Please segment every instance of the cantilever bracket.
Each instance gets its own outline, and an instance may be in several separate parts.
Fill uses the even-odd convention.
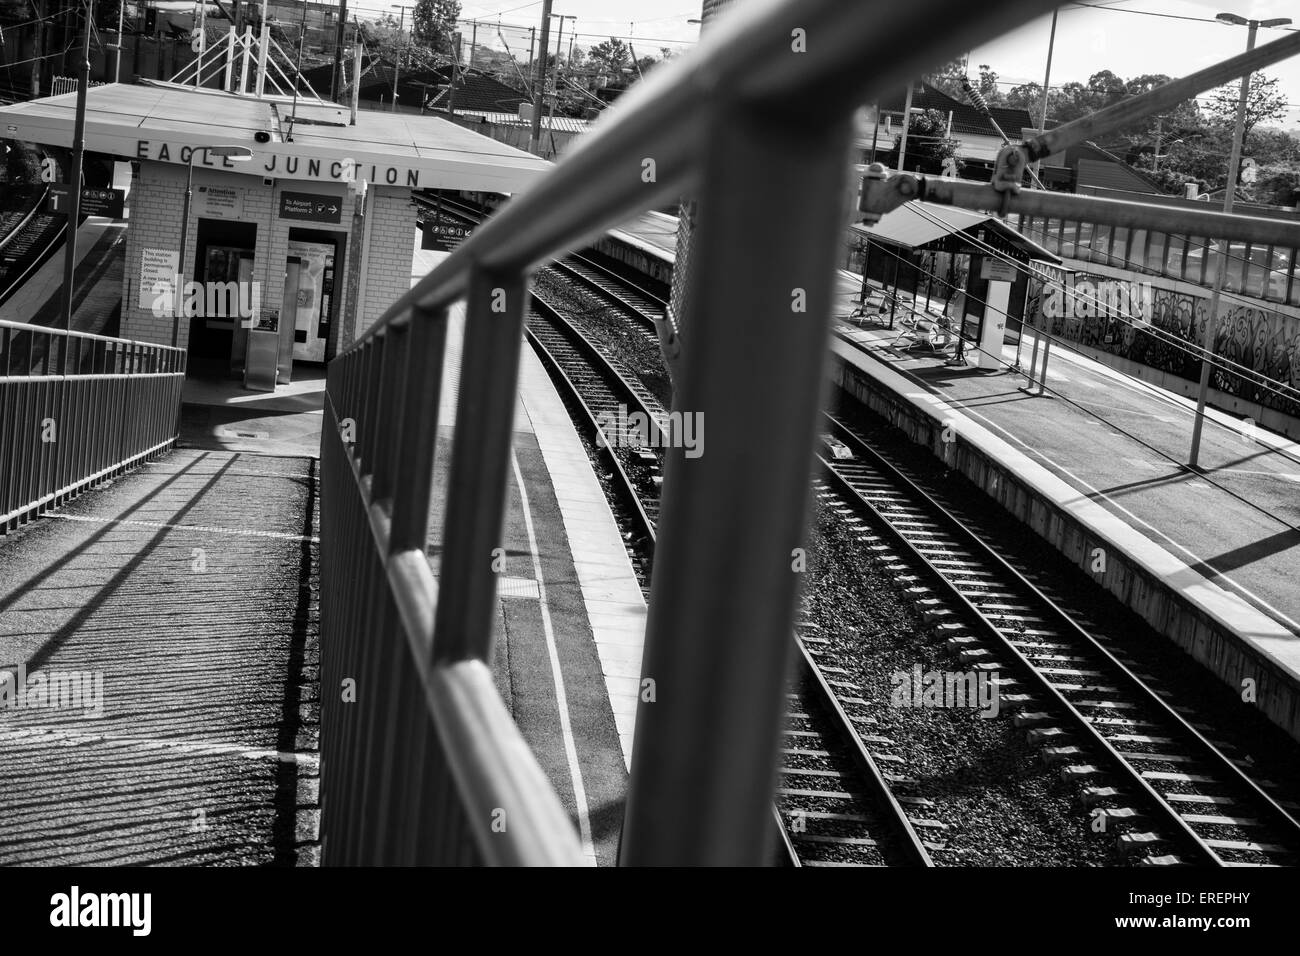
[[[914,199],[921,198],[921,181],[913,175],[904,173],[891,177],[886,167],[880,163],[872,163],[864,173],[858,209],[863,215],[863,223],[869,225],[877,224],[883,215],[904,205]]]

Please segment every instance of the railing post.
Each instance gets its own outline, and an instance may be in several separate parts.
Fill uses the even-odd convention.
[[[719,102],[710,123],[692,268],[708,280],[690,284],[683,325],[692,331],[674,401],[674,414],[694,416],[702,441],[690,458],[681,446],[668,450],[621,859],[625,865],[757,865],[767,858],[757,834],[769,833],[784,691],[799,575],[794,572],[795,549],[802,546],[829,331],[837,245],[846,214],[842,199],[848,170],[848,121]],[[762,199],[776,182],[783,183],[782,201],[774,204]]]
[[[428,535],[433,468],[435,455],[439,404],[447,329],[446,310],[427,311],[417,308],[413,314],[398,410],[400,417],[393,461],[394,475],[390,552],[425,548]]]
[[[524,276],[495,274],[475,267],[470,279],[453,453],[447,495],[447,512],[434,635],[434,655],[437,660],[451,661],[473,658],[491,660],[492,618],[497,576],[492,569],[492,551],[500,544],[512,442],[513,417],[517,398],[517,379],[527,288]]]

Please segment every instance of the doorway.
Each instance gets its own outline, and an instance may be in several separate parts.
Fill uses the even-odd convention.
[[[319,363],[328,362],[327,345],[332,326],[338,319],[339,310],[338,277],[343,275],[346,233],[295,228],[290,230],[286,255],[286,281],[281,320],[286,338],[292,329],[292,360]]]
[[[208,294],[209,289],[250,289],[253,282],[257,227],[254,223],[199,218],[197,222],[196,255],[190,274],[205,291],[203,306],[190,320],[189,357],[191,370],[217,377],[238,376],[242,371],[247,343],[247,328],[240,311],[241,304],[247,304],[248,295]]]

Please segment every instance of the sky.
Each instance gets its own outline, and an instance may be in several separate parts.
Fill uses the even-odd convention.
[[[1231,12],[1258,20],[1290,15],[1300,29],[1300,3],[1295,0],[1081,0],[1090,5],[1068,4],[1059,13],[1051,76],[1051,84],[1085,80],[1100,69],[1108,69],[1125,78],[1152,72],[1180,77],[1245,50],[1248,29],[1215,22],[1217,12]],[[631,38],[639,55],[657,54],[661,45],[687,50],[698,37],[698,26],[686,21],[700,16],[700,0],[553,0],[553,13],[576,16],[577,45],[587,47],[611,35]],[[1050,14],[971,52],[971,67],[987,62],[1009,85],[1024,81],[1043,82],[1051,20]],[[462,1],[462,18],[529,26],[538,24],[542,4],[505,0]],[[1265,70],[1281,80],[1281,90],[1293,107],[1283,126],[1300,129],[1300,56]],[[382,0],[360,0],[362,13],[390,9]],[[1258,44],[1283,36],[1281,31],[1259,30]],[[566,37],[574,28],[572,19],[565,22]],[[897,0],[845,0],[849,2],[893,2]]]

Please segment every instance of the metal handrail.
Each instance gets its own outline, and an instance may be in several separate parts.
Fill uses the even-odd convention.
[[[175,440],[185,371],[185,351],[168,346],[0,320],[0,535],[105,480],[168,451]]]
[[[639,701],[621,863],[757,864],[766,861],[786,671],[798,584],[790,559],[804,529],[839,238],[848,210],[852,110],[925,69],[1056,6],[1055,0],[1012,0],[991,6],[944,0],[892,4],[815,0],[753,0],[724,13],[695,50],[637,85],[534,188],[514,197],[330,363],[322,435],[322,858],[326,863],[447,862],[574,863],[584,850],[488,680],[497,580],[489,557],[500,544],[512,454],[513,416],[531,269],[638,213],[696,190],[704,197],[690,265],[711,281],[689,283],[682,312],[692,333],[675,392],[674,411],[713,421],[707,453],[686,458],[682,447],[668,449],[642,674],[664,694]],[[468,303],[438,580],[426,557],[448,307],[463,297]],[[522,827],[493,829],[494,811],[510,816],[507,804],[525,808]]]

